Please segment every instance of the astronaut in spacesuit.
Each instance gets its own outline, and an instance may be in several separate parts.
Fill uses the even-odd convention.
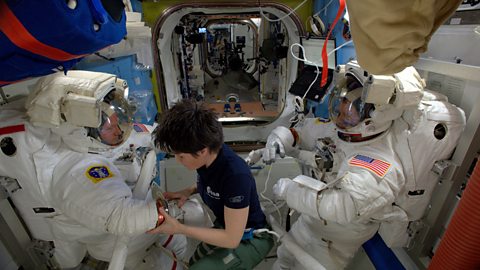
[[[21,188],[10,194],[35,239],[54,242],[54,258],[61,268],[77,267],[87,253],[93,258],[104,261],[110,261],[120,239],[125,242],[127,251],[125,265],[127,269],[184,269],[180,262],[185,252],[186,238],[180,235],[154,235],[144,233],[162,224],[163,218],[158,209],[165,206],[163,202],[143,190],[142,196],[134,197],[131,187],[125,182],[126,178],[113,161],[121,154],[110,151],[115,147],[121,145],[128,139],[132,128],[131,111],[124,97],[126,86],[125,82],[109,74],[81,71],[70,71],[67,76],[60,73],[41,78],[25,103],[26,112],[20,107],[2,110],[2,127],[6,127],[0,137],[2,144],[0,175],[17,182]],[[17,130],[10,127],[22,127]]]
[[[312,168],[316,174],[298,176],[293,179],[282,178],[273,187],[274,195],[279,199],[285,200],[289,207],[301,213],[289,233],[300,246],[327,269],[343,269],[361,245],[378,231],[388,246],[404,246],[407,240],[406,232],[409,221],[420,218],[428,203],[432,190],[438,179],[431,170],[436,161],[448,158],[457,142],[465,123],[464,113],[444,100],[436,101],[440,97],[424,92],[424,83],[414,68],[410,67],[392,76],[371,76],[353,61],[336,68],[334,86],[329,103],[331,120],[335,125],[334,130],[325,129],[322,133],[330,133],[331,143],[318,144],[326,139],[317,140],[315,163]],[[280,132],[273,130],[261,155],[269,157],[283,149],[290,153],[299,153],[294,148],[303,138],[294,130]],[[309,269],[309,265],[297,260],[283,243],[277,250],[278,259],[273,269]],[[444,132],[439,139],[432,138],[439,119],[432,114],[445,116],[441,121],[447,124],[449,132]],[[331,154],[320,154],[322,148]],[[330,170],[320,169],[325,163]],[[258,159],[252,151],[249,157]],[[421,195],[412,200],[412,194]]]

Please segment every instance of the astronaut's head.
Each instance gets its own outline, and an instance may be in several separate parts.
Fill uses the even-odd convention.
[[[401,116],[404,110],[417,106],[423,94],[423,81],[413,67],[408,68],[401,72],[390,76],[375,76],[362,69],[356,62],[350,62],[346,65],[337,67],[334,77],[334,86],[329,101],[329,109],[330,117],[339,130],[338,134],[341,139],[352,141],[364,141],[382,134],[389,129],[393,121]]]
[[[353,76],[347,73],[346,77],[345,86],[339,89],[335,89],[331,98],[330,107],[330,114],[331,118],[335,123],[338,128],[346,131],[355,127],[368,117],[368,109],[371,109],[371,104],[367,104],[361,100],[361,96],[363,89],[363,85]]]
[[[99,136],[102,142],[108,145],[115,146],[121,144],[124,140],[124,133],[119,124],[119,119],[116,113],[115,113],[108,117],[102,114],[102,124],[99,129]]]
[[[132,120],[131,113],[129,109],[130,107],[124,98],[122,93],[115,90],[113,90],[101,101],[100,108],[101,109],[100,114],[101,121],[99,127],[88,127],[88,135],[99,143],[104,145],[108,148],[114,147],[122,144],[128,137],[132,128]]]

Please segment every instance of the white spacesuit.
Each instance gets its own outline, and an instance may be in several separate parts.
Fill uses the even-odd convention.
[[[86,254],[103,261],[110,261],[116,246],[116,241],[124,241],[128,248],[125,269],[183,269],[183,265],[171,258],[183,259],[186,241],[184,236],[152,235],[145,232],[161,224],[162,218],[158,211],[159,203],[143,192],[143,198],[133,197],[131,187],[126,184],[124,175],[113,163],[120,153],[112,152],[106,156],[99,154],[122,144],[129,136],[132,126],[130,109],[124,98],[125,82],[109,74],[79,71],[70,71],[67,76],[60,73],[42,78],[25,103],[26,110],[13,104],[2,107],[0,135],[2,146],[0,157],[0,177],[34,238],[54,243],[54,258],[61,268],[77,267]]]
[[[324,170],[322,175],[316,179],[303,175],[292,179],[282,178],[275,184],[273,192],[277,198],[284,199],[290,207],[301,213],[289,233],[300,246],[327,269],[343,269],[360,246],[378,231],[389,246],[404,246],[408,240],[407,229],[409,222],[421,218],[431,196],[431,191],[439,178],[431,170],[437,161],[448,158],[455,146],[465,124],[464,112],[448,103],[439,96],[423,91],[423,82],[414,68],[410,67],[392,76],[370,76],[353,61],[346,65],[337,67],[335,74],[335,87],[330,98],[330,116],[336,127],[331,138],[334,142],[325,149],[330,151],[335,164],[330,173]],[[283,243],[277,250],[278,259],[273,269],[308,269],[312,267],[296,259]],[[272,133],[266,148],[291,150],[299,139],[294,132]],[[439,123],[445,124],[437,139],[433,136]],[[279,150],[263,150],[263,155],[271,156],[270,152]],[[249,159],[258,158],[252,152]],[[327,160],[322,155],[318,161]]]

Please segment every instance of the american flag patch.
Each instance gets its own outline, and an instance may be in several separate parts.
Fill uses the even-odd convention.
[[[349,162],[350,165],[365,168],[371,171],[381,177],[385,176],[386,172],[387,172],[391,165],[391,164],[384,161],[383,160],[375,159],[362,155],[355,155]]]
[[[148,132],[148,129],[144,126],[146,125],[134,123],[133,125],[133,129],[137,132]]]

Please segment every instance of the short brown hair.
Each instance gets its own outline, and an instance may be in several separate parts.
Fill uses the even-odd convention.
[[[185,99],[180,101],[162,115],[161,119],[158,126],[153,133],[155,146],[163,151],[177,153],[188,153],[194,155],[199,151],[206,148],[213,152],[218,152],[223,144],[223,132],[221,123],[218,120],[215,112],[209,109],[202,103],[198,103],[192,100]]]

